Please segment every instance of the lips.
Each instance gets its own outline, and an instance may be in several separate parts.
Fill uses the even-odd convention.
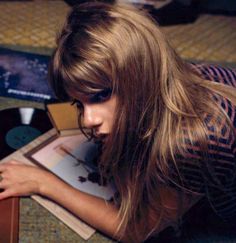
[[[100,142],[105,143],[106,142],[107,134],[99,134],[95,133],[94,136],[95,136],[95,140],[96,142]]]

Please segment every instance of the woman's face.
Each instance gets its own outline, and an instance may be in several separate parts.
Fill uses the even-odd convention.
[[[83,107],[83,124],[86,128],[93,129],[95,137],[103,139],[104,138],[110,133],[112,128],[115,117],[115,112],[117,103],[117,99],[116,95],[111,95],[108,90],[107,92],[106,90],[98,93],[89,97],[80,97],[78,101]]]

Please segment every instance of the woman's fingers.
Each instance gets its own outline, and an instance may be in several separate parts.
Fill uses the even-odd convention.
[[[13,195],[11,195],[11,191],[7,190],[4,190],[4,191],[0,193],[0,200],[7,199],[5,198],[13,197]]]
[[[33,194],[36,193],[37,187],[36,183],[35,183],[32,181],[23,182],[19,183],[12,184],[7,181],[8,180],[2,180],[4,181],[0,182],[0,190],[4,190],[0,193],[0,200],[7,197],[22,196],[28,196]]]
[[[1,163],[3,164],[0,164],[0,174],[4,171],[6,167],[5,163]]]
[[[7,184],[6,180],[2,179],[0,182],[0,190],[3,189],[7,188],[8,185]]]
[[[19,186],[11,187],[13,186],[9,187],[5,187],[7,188],[3,190],[0,194],[0,200],[5,199],[11,197],[23,196],[27,196],[30,194],[26,193],[28,194],[25,194],[24,185],[23,187],[18,185]]]
[[[10,165],[26,165],[23,163],[15,160],[11,160],[9,161],[4,163],[0,163],[0,172],[5,169]]]
[[[16,161],[10,161],[12,162],[1,164],[0,165],[0,189],[4,190],[0,194],[0,199],[7,198],[5,197],[20,196],[26,196],[34,194],[36,194],[39,192],[39,188],[41,183],[44,183],[45,172],[38,168],[37,167],[23,164]]]
[[[18,161],[14,160],[12,160],[6,163],[7,164],[13,164],[17,165],[21,164],[22,166],[22,163]]]
[[[0,163],[0,174],[1,174],[5,171],[12,165],[20,165],[20,163],[16,161],[11,161],[4,163]]]
[[[0,191],[3,190],[3,192],[0,192],[0,200],[7,197],[18,196],[28,196],[34,194],[38,194],[45,195],[50,187],[55,187],[55,183],[61,184],[61,181],[54,175],[48,171],[43,169],[36,166],[26,165],[22,163],[16,161],[12,161],[9,163],[0,164],[0,173],[1,177],[0,184]]]

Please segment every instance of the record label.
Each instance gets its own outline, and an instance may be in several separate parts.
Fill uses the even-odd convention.
[[[18,149],[22,147],[30,142],[36,138],[41,135],[41,132],[37,129],[30,126],[18,126],[9,130],[6,135],[6,141],[7,145],[14,149]]]

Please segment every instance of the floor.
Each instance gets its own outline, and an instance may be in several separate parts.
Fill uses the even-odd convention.
[[[46,50],[53,48],[55,44],[55,36],[61,25],[70,7],[64,1],[54,0],[35,0],[33,1],[0,1],[0,45],[30,47],[41,50]],[[183,58],[192,60],[213,62],[226,63],[236,63],[236,16],[210,15],[205,14],[200,16],[194,23],[190,24],[171,26],[165,27],[161,27],[168,37],[170,41],[177,51]]]

